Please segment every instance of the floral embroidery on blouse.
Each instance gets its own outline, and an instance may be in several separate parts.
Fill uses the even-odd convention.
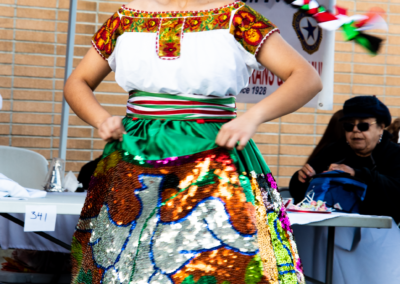
[[[244,49],[255,55],[263,42],[271,33],[278,30],[269,20],[242,2],[237,1],[221,8],[204,11],[190,12],[144,12],[127,8],[124,6],[107,21],[94,36],[92,42],[95,48],[104,59],[108,59],[114,49],[117,38],[125,32],[136,32],[157,33],[156,46],[156,51],[159,58],[168,60],[177,59],[181,56],[181,43],[184,33],[195,32],[201,32],[222,29],[230,29],[230,32]],[[232,20],[232,12],[235,12]]]
[[[114,49],[118,36],[123,33],[123,29],[121,27],[121,20],[117,12],[108,19],[99,30],[92,38],[92,43],[95,48],[100,55],[106,60],[112,53]]]
[[[233,18],[230,32],[234,35],[235,39],[244,47],[244,49],[253,54],[256,55],[259,49],[266,38],[275,31],[279,31],[276,26],[272,24],[269,20],[259,13],[253,9],[246,5],[237,10]]]
[[[183,34],[183,27],[185,20],[184,18],[168,18],[163,20],[162,18],[158,34],[158,41],[160,41],[156,45],[158,49],[157,52],[159,57],[165,59],[176,59],[180,57],[181,47],[181,41]]]
[[[229,27],[230,20],[231,16],[231,13],[226,13],[222,14],[219,14],[207,16],[186,18],[184,29],[184,33],[191,32],[200,32],[221,29],[228,29]]]
[[[122,17],[122,23],[124,32],[141,32],[156,33],[158,30],[161,19],[147,18],[138,18]]]
[[[232,11],[239,8],[244,4],[240,2],[235,2],[222,8],[204,11],[192,12],[161,12],[155,13],[143,12],[123,7],[118,11],[122,17],[122,23],[124,32],[158,32],[156,47],[158,56],[162,59],[172,60],[180,57],[181,49],[181,40],[184,33],[193,32],[199,32],[220,29],[229,29],[229,27]]]

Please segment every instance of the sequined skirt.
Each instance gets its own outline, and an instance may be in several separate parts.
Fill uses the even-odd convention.
[[[196,284],[208,284],[305,283],[301,265],[290,224],[274,179],[252,140],[243,151],[229,151],[214,144],[214,140],[222,123],[199,124],[192,121],[131,120],[125,117],[124,124],[128,134],[124,136],[123,142],[113,142],[108,144],[93,176],[84,206],[72,241],[73,283]]]

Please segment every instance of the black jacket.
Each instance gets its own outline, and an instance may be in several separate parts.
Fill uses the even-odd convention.
[[[367,186],[367,190],[365,198],[360,208],[360,214],[391,216],[398,223],[400,221],[400,147],[396,144],[390,141],[390,134],[385,131],[381,142],[375,148],[370,157],[361,157],[357,156],[347,143],[343,140],[338,141],[328,146],[324,149],[314,158],[309,163],[317,174],[327,170],[331,163],[341,164],[345,164],[355,170],[355,177],[363,181]],[[290,192],[296,203],[301,201],[304,197],[310,182],[302,183],[298,180],[298,172],[296,172],[291,179],[289,187]]]

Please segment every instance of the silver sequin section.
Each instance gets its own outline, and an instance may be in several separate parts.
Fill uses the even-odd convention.
[[[139,249],[137,259],[135,265],[135,272],[131,283],[139,284],[148,283],[149,278],[155,271],[150,259],[149,252],[149,248],[151,235],[158,221],[158,212],[155,213],[152,218],[148,220],[148,218],[157,206],[160,183],[161,183],[163,177],[149,176],[143,176],[142,182],[148,188],[137,193],[142,203],[142,210],[141,214],[137,220],[137,225],[132,234],[127,244],[126,249],[122,252],[120,261],[115,265],[119,272],[119,278],[122,283],[129,283],[129,279],[131,275],[138,247],[138,243],[140,234],[143,231],[141,238],[141,246]],[[147,219],[147,229],[142,229]]]
[[[118,256],[121,252],[123,246],[125,242],[128,237],[131,226],[125,227],[117,226],[113,224],[110,220],[107,208],[104,204],[96,221],[93,221],[93,230],[91,235],[90,242],[92,245],[94,257],[96,263],[104,268],[107,268],[113,265],[117,259]]]

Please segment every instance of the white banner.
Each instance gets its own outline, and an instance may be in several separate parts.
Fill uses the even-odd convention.
[[[283,38],[308,61],[317,71],[321,77],[324,88],[319,94],[306,105],[308,107],[317,107],[324,110],[331,110],[333,106],[334,54],[334,32],[329,32],[321,29],[314,18],[308,14],[288,4],[282,0],[241,0],[266,17],[279,28]],[[248,87],[242,90],[241,94],[237,98],[237,102],[256,103],[272,93],[284,82],[271,72],[265,70],[263,71],[255,71],[250,78]],[[327,7],[333,7],[334,3],[329,3],[329,0],[320,0],[319,4]]]

